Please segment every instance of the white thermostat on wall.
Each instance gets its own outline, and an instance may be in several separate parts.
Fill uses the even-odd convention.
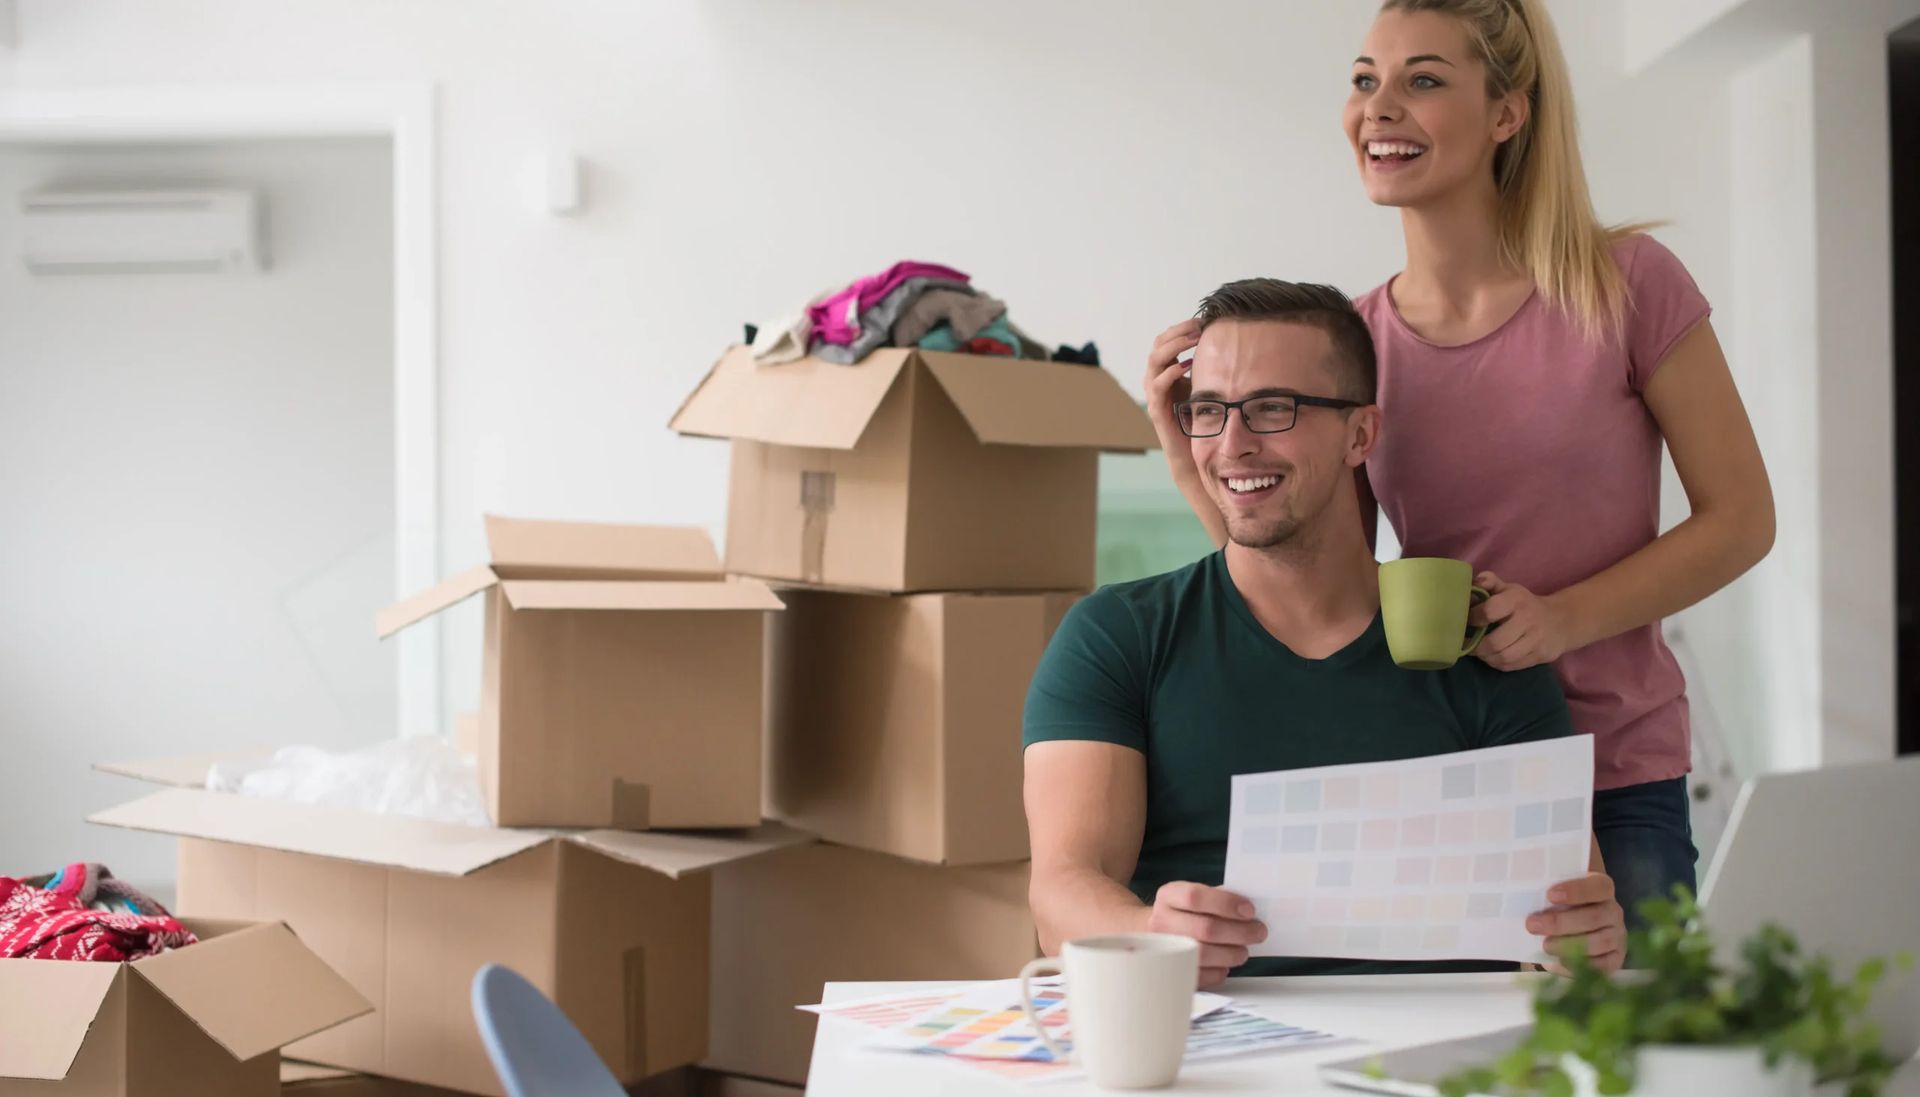
[[[585,202],[583,190],[583,168],[579,157],[570,150],[561,147],[541,151],[530,158],[524,171],[523,182],[529,202],[535,211],[555,216],[572,216],[581,212]]]
[[[256,272],[266,268],[262,201],[251,189],[43,191],[24,195],[20,198],[22,257],[28,270],[37,274],[99,274],[169,272]]]

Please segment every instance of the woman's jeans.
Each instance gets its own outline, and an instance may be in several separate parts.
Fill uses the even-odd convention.
[[[1675,883],[1696,891],[1696,849],[1692,840],[1687,777],[1683,777],[1599,791],[1594,796],[1593,831],[1630,931],[1642,924],[1636,908],[1641,900],[1653,897],[1670,898]]]

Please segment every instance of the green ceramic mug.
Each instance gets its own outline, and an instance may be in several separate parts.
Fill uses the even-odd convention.
[[[1434,670],[1450,668],[1459,658],[1472,654],[1488,630],[1484,624],[1468,632],[1468,616],[1475,599],[1486,600],[1488,592],[1472,584],[1473,570],[1467,562],[1445,558],[1406,558],[1382,564],[1379,569],[1380,602],[1389,649],[1395,664],[1411,670]]]

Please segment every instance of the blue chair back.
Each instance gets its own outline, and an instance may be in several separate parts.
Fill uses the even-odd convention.
[[[577,1028],[551,1000],[516,972],[497,964],[486,965],[475,974],[471,990],[471,1003],[475,1021],[491,1061],[509,1097],[626,1097],[625,1091]]]

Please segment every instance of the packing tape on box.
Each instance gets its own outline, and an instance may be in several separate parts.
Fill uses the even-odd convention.
[[[646,1058],[647,1021],[646,1014],[645,949],[633,948],[623,954],[622,988],[625,1005],[627,1064],[627,1077],[642,1078],[649,1076]]]
[[[651,830],[650,815],[650,786],[643,783],[632,783],[615,777],[611,787],[611,827],[625,830]]]
[[[824,552],[829,515],[833,509],[835,473],[823,471],[802,471],[801,476],[801,502],[805,518],[802,533],[802,573],[805,580],[816,583],[822,581]]]

